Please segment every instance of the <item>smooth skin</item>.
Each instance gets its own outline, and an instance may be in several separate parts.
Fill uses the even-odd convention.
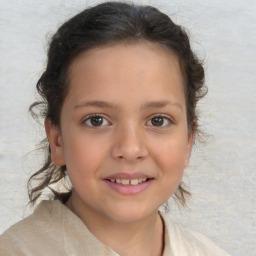
[[[66,205],[77,215],[81,218],[91,232],[101,241],[123,256],[162,255],[164,244],[163,238],[164,228],[158,209],[176,190],[181,181],[184,169],[188,164],[194,138],[187,125],[186,107],[183,80],[178,59],[172,52],[156,44],[144,42],[130,44],[122,43],[92,49],[84,53],[74,60],[69,70],[69,92],[64,101],[61,113],[61,127],[54,127],[49,120],[44,123],[50,144],[52,161],[58,165],[66,165],[69,178],[73,186],[72,194]],[[150,185],[145,189],[137,194],[125,195],[112,189],[104,180],[108,176],[123,173],[132,174],[136,172],[152,177]]]

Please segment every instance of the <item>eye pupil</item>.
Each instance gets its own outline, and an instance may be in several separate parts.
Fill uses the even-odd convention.
[[[155,126],[162,126],[164,121],[162,117],[155,117],[153,118],[152,119],[152,124]]]
[[[103,118],[101,117],[92,117],[91,120],[91,124],[94,126],[98,126],[102,125],[103,121]]]

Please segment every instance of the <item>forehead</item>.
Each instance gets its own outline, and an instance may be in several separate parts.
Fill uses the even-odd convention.
[[[156,67],[161,62],[167,66],[175,66],[180,72],[176,73],[179,75],[182,73],[179,59],[175,53],[171,50],[164,46],[157,43],[147,41],[129,42],[123,41],[125,42],[121,42],[95,47],[84,52],[79,55],[74,59],[70,65],[68,72],[70,78],[72,78],[81,64],[81,62],[85,62],[85,58],[87,63],[87,67],[100,66],[103,68],[105,67],[102,66],[103,62],[115,63],[123,66],[129,62],[129,64],[133,62],[138,64],[138,69],[140,62],[144,67],[144,68],[152,66],[152,61],[156,63]]]
[[[157,44],[146,42],[141,42],[137,43],[121,43],[94,48],[82,54],[75,59],[71,65],[69,71],[69,82],[70,90],[69,94],[75,96],[92,97],[96,97],[96,95],[107,96],[111,97],[117,94],[126,94],[126,96],[134,97],[136,95],[143,94],[152,98],[170,94],[170,91],[177,91],[184,96],[183,83],[178,57],[171,51]]]

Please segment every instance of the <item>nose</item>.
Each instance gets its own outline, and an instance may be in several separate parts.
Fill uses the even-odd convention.
[[[146,145],[145,136],[141,130],[134,125],[129,125],[131,126],[125,125],[127,126],[122,128],[120,127],[116,132],[114,135],[113,145],[111,153],[113,158],[120,161],[126,161],[132,163],[140,161],[144,159],[148,156],[148,150]]]

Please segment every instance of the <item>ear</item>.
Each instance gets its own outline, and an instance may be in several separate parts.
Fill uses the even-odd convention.
[[[65,165],[64,153],[63,149],[63,145],[62,136],[59,128],[52,124],[52,123],[49,119],[45,119],[45,129],[48,139],[50,145],[51,153],[51,158],[52,162],[58,166],[62,166]]]
[[[185,157],[184,167],[186,168],[188,166],[191,153],[195,138],[195,134],[198,126],[197,121],[194,121],[193,126],[190,130],[188,134],[187,149]]]

